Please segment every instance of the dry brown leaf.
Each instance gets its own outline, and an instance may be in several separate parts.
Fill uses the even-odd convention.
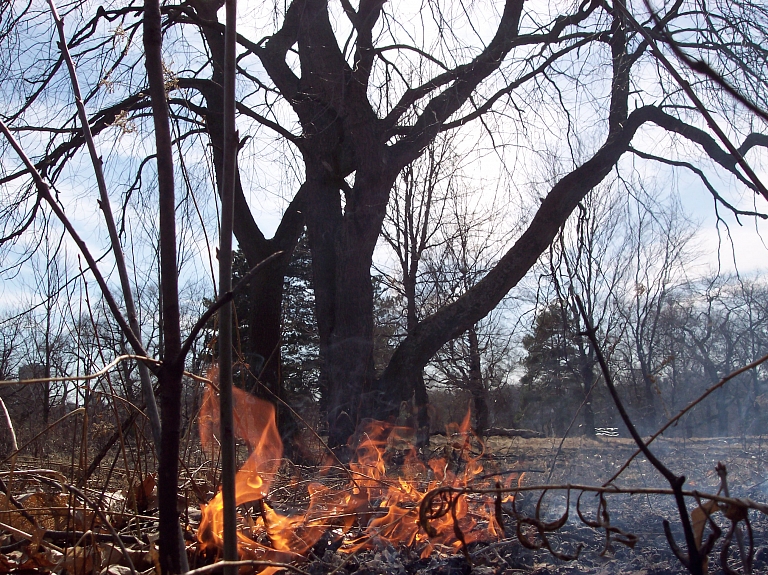
[[[139,513],[144,513],[151,509],[153,500],[156,496],[153,499],[153,492],[155,489],[156,483],[154,474],[148,474],[145,478],[135,489],[135,494],[136,508]]]
[[[43,492],[35,492],[20,496],[19,500],[24,506],[27,511],[35,518],[40,528],[50,530],[66,530],[70,517],[69,502],[67,496],[62,494],[54,494]]]
[[[100,556],[97,551],[91,547],[76,546],[68,549],[64,556],[54,568],[54,572],[61,573],[65,571],[69,573],[92,573],[99,570],[99,566]]]
[[[127,498],[124,491],[107,492],[103,494],[102,503],[108,514],[108,520],[115,528],[120,529],[125,526],[127,518],[126,512],[131,508],[135,508],[135,503],[131,505],[130,500],[133,496],[133,489],[128,489],[128,496]]]
[[[691,521],[696,543],[698,549],[701,549],[703,542],[703,535],[708,519],[711,514],[718,510],[717,502],[713,501],[708,501],[692,511],[691,516]]]
[[[98,545],[101,557],[101,566],[108,566],[121,563],[124,559],[123,551],[117,546],[110,542],[106,543],[102,543]]]
[[[70,508],[72,523],[74,529],[81,531],[87,531],[91,529],[96,525],[101,524],[99,516],[90,509],[82,507]]]
[[[724,513],[727,518],[734,523],[746,520],[748,516],[748,508],[743,506],[735,505],[724,505]]]
[[[154,572],[158,575],[162,573],[160,562],[159,551],[156,543],[159,537],[157,533],[148,535],[149,543],[149,554],[151,561],[154,566]]]
[[[6,556],[0,554],[0,574],[8,573],[16,567]]]
[[[101,571],[100,575],[128,575],[132,572],[130,567],[119,565],[111,565],[106,567]]]
[[[24,559],[17,567],[18,570],[36,570],[51,571],[58,563],[52,560],[55,556],[46,549],[41,547],[36,543],[32,543],[26,547]]]
[[[15,505],[10,502],[5,494],[0,494],[0,522],[4,523],[22,531],[29,532],[35,527],[26,519],[22,516],[19,509]]]

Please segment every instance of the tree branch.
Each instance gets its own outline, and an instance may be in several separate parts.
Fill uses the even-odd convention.
[[[54,199],[47,184],[35,166],[27,156],[4,122],[0,118],[0,129],[21,159],[32,177],[39,195],[45,200],[71,237],[84,257],[96,280],[108,306],[123,333],[137,355],[146,356],[148,355],[141,342],[133,332],[118,306],[97,266],[96,262],[86,244],[79,235],[59,204]]]
[[[74,62],[67,46],[63,20],[59,15],[54,0],[48,1],[59,34],[59,46],[68,69],[82,130],[96,178],[100,200],[99,205],[104,216],[120,281],[129,326],[140,343],[142,339],[126,263],[115,222],[103,170],[103,163],[97,152],[95,143],[82,97]],[[139,370],[141,386],[151,425],[155,448],[159,449],[161,438],[161,423],[148,368],[144,362],[139,362]]]
[[[625,18],[638,33],[648,42],[655,57],[670,74],[686,94],[703,117],[711,129],[725,146],[731,155],[744,171],[753,184],[755,189],[768,201],[768,190],[741,154],[731,142],[695,93],[690,85],[671,64],[661,51],[651,35],[634,17],[621,2],[617,2],[613,4],[622,12]]]

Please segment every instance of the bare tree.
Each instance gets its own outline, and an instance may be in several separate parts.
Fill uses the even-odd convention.
[[[500,229],[503,221],[499,210],[489,197],[487,206],[470,206],[471,195],[457,188],[467,186],[468,182],[457,181],[450,187],[444,201],[443,221],[434,248],[425,254],[420,299],[421,308],[428,313],[450,304],[471,288],[494,266],[500,246],[504,244],[505,230]],[[431,372],[429,378],[433,384],[453,386],[468,391],[472,399],[475,432],[483,435],[490,426],[489,392],[491,384],[499,381],[490,375],[500,366],[499,360],[511,346],[510,327],[502,327],[503,315],[499,310],[466,329],[465,333],[447,342],[435,355],[427,369]]]
[[[554,289],[554,297],[543,294],[543,300],[556,305],[548,310],[560,315],[564,338],[571,344],[564,347],[565,359],[579,388],[579,401],[582,417],[581,432],[589,436],[595,435],[595,408],[598,392],[595,388],[598,381],[598,369],[595,351],[586,338],[584,325],[574,297],[580,296],[590,323],[599,327],[599,338],[604,349],[611,351],[622,337],[626,323],[617,311],[615,301],[626,279],[627,267],[622,235],[628,232],[621,201],[614,184],[592,192],[578,205],[578,211],[563,228],[542,264],[543,281],[551,280],[551,285],[541,286],[548,290]]]
[[[750,166],[768,140],[752,126],[751,117],[722,97],[722,88],[708,78],[686,77],[664,56],[664,38],[682,39],[731,76],[736,87],[765,101],[765,66],[750,64],[765,61],[766,12],[761,3],[665,3],[655,19],[623,1],[549,5],[541,11],[516,0],[429,7],[422,18],[411,18],[404,3],[291,0],[283,10],[260,4],[252,14],[261,41],[238,35],[238,68],[243,82],[237,107],[241,119],[250,123],[237,147],[265,150],[278,138],[297,158],[289,163],[296,173],[274,236],[269,240],[257,219],[243,162],[235,183],[234,232],[250,264],[279,249],[284,252],[255,284],[264,339],[265,359],[278,347],[283,276],[302,224],[306,224],[312,257],[323,376],[328,387],[330,443],[343,446],[361,417],[394,415],[403,399],[411,397],[425,366],[445,343],[459,337],[492,311],[544,253],[581,200],[613,172],[626,171],[625,154],[701,176],[717,205],[741,215],[759,215],[768,192]],[[175,185],[192,188],[184,174],[188,156],[211,161],[214,178],[223,179],[223,85],[225,25],[217,21],[218,0],[191,0],[161,7],[158,2],[103,7],[74,3],[66,16],[72,24],[68,42],[74,60],[91,80],[82,93],[89,106],[90,133],[103,141],[125,132],[142,157],[131,165],[120,203],[128,205],[137,189],[159,202],[159,275],[163,366],[159,371],[163,427],[161,445],[161,543],[165,570],[180,570],[175,503],[181,382],[185,351],[179,319]],[[401,341],[380,378],[374,372],[372,261],[394,182],[439,134],[471,129],[482,132],[504,161],[513,141],[519,150],[536,149],[549,137],[561,142],[562,174],[551,180],[524,228],[493,266],[462,293],[425,318]],[[87,141],[72,104],[55,97],[61,86],[63,59],[50,47],[53,36],[49,15],[28,4],[4,3],[0,41],[6,58],[0,69],[0,89],[10,104],[0,126],[13,153],[0,180],[4,197],[4,239],[7,246],[25,234],[43,209],[59,216],[85,258],[127,340],[137,351],[145,349],[109,291],[108,282],[70,217],[78,209],[59,188],[79,183],[73,167]],[[754,193],[761,209],[742,209],[711,174],[725,179],[736,191]],[[479,20],[489,24],[464,35],[462,23]],[[714,14],[728,32],[727,43],[710,24]],[[727,131],[714,121],[711,110],[718,110]],[[163,33],[169,50],[163,59]],[[647,134],[660,141],[648,146]]]
[[[686,273],[695,257],[689,245],[695,229],[682,213],[674,200],[667,206],[660,204],[651,196],[644,201],[628,205],[628,232],[624,246],[625,253],[629,254],[626,263],[628,274],[626,287],[618,297],[622,300],[619,307],[626,320],[626,336],[620,352],[627,367],[627,372],[636,388],[640,389],[642,409],[640,414],[648,430],[657,429],[664,414],[657,379],[670,359],[665,336],[665,310],[668,304],[667,299],[675,288],[684,282]]]
[[[737,367],[751,362],[756,353],[763,351],[767,343],[766,332],[765,286],[762,282],[742,277],[716,274],[687,282],[677,287],[672,293],[662,320],[669,355],[663,370],[656,379],[659,392],[669,396],[670,407],[677,409]],[[760,370],[754,370],[737,378],[732,385],[715,392],[713,400],[703,405],[686,420],[685,428],[689,434],[698,433],[714,436],[746,434],[749,429],[764,430],[765,422],[761,407],[766,389],[765,374]]]
[[[403,6],[366,2],[338,7],[319,0],[294,0],[273,21],[271,12],[254,12],[254,21],[263,24],[264,42],[239,36],[239,68],[244,88],[238,106],[241,119],[254,122],[247,134],[260,143],[265,129],[284,141],[301,160],[291,165],[301,171],[273,239],[267,239],[253,214],[241,168],[235,198],[235,234],[250,263],[280,248],[288,255],[305,222],[313,255],[321,354],[332,405],[329,421],[332,443],[343,444],[360,416],[392,414],[413,392],[417,375],[441,346],[482,319],[520,279],[546,249],[578,202],[614,169],[623,169],[621,159],[626,152],[679,169],[703,170],[698,159],[670,148],[644,151],[639,135],[652,125],[673,138],[686,140],[741,186],[763,196],[766,192],[743,156],[766,142],[760,133],[746,134],[734,145],[712,123],[704,106],[702,120],[689,110],[691,99],[723,111],[736,132],[751,129],[719,99],[716,84],[706,78],[683,78],[663,56],[658,32],[706,39],[700,50],[727,68],[733,61],[721,44],[711,39],[712,10],[738,35],[752,40],[739,49],[742,63],[761,56],[764,11],[757,4],[740,4],[740,22],[749,22],[747,31],[737,31],[733,7],[670,4],[658,13],[658,23],[620,2],[614,5],[589,2],[541,14],[526,10],[520,0],[509,0],[498,13],[491,4],[474,4],[464,12],[447,6],[416,22],[426,27],[423,34],[413,35]],[[489,129],[486,136],[503,150],[502,133],[534,143],[540,135],[557,131],[564,171],[552,181],[528,226],[495,267],[465,295],[423,320],[401,343],[381,377],[374,378],[371,262],[393,185],[402,169],[417,158],[437,134],[476,124]],[[214,170],[221,178],[223,27],[217,20],[218,3],[200,0],[165,9],[166,33],[173,35],[177,70],[165,76],[178,144],[197,141],[203,130],[212,145]],[[97,22],[110,21],[116,28],[114,43],[119,45],[86,97],[103,104],[89,119],[95,136],[117,123],[142,122],[149,105],[132,40],[139,37],[140,10],[106,7],[77,26],[71,36],[76,59],[87,61],[99,45]],[[279,341],[279,311],[287,255],[252,287],[264,303],[255,313],[262,316],[263,358],[273,357]],[[45,176],[60,177],[62,166],[83,145],[81,136],[65,125],[50,132],[52,141],[35,155]],[[6,67],[7,87],[22,78],[37,78],[32,84],[41,94],[57,76],[58,62],[41,61],[36,68]],[[462,36],[451,31],[467,16],[495,22],[493,32]],[[746,64],[735,70],[734,83],[762,90],[761,70]],[[37,97],[33,91],[28,103],[9,116],[23,135],[34,133],[26,121]],[[13,199],[27,204],[15,224],[18,229],[33,215],[37,201],[27,193]],[[539,133],[531,104],[544,107],[554,120]],[[712,184],[710,191],[719,205],[744,213]],[[201,52],[176,29],[200,33],[206,49]],[[513,119],[504,112],[509,102],[527,103]],[[579,102],[598,103],[587,123]],[[14,182],[25,172],[17,169],[1,181]],[[589,95],[573,100],[564,96],[574,89]],[[31,10],[6,21],[38,17]],[[257,61],[267,75],[251,73]],[[4,39],[18,38],[18,29],[9,30]],[[685,90],[668,89],[683,80]]]
[[[436,248],[438,243],[451,240],[439,234],[447,200],[456,194],[457,158],[451,139],[447,137],[441,137],[428,145],[424,155],[405,168],[393,187],[382,233],[382,237],[395,253],[400,275],[389,284],[405,299],[405,334],[413,333],[425,311],[423,297],[419,297],[423,287],[423,258],[426,251]],[[423,373],[414,380],[414,396],[416,412],[417,445],[422,446],[428,441],[430,424],[427,390]]]

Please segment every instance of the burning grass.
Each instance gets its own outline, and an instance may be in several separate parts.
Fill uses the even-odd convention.
[[[482,442],[469,431],[468,419],[451,427],[446,435],[434,436],[422,453],[413,449],[413,431],[373,421],[359,436],[354,460],[345,466],[330,458],[321,466],[301,467],[284,460],[271,406],[236,390],[236,431],[250,453],[237,477],[240,558],[251,561],[246,571],[271,573],[287,565],[315,575],[374,575],[453,575],[503,573],[511,569],[539,574],[682,573],[686,571],[670,550],[661,525],[664,519],[676,524],[676,510],[661,477],[642,456],[636,459],[608,489],[599,488],[636,450],[627,438],[600,438],[534,439],[491,437]],[[51,461],[20,458],[14,471],[0,472],[7,494],[0,512],[0,574],[21,571],[123,575],[132,564],[137,572],[154,573],[157,558],[154,480],[148,471],[121,469],[117,457],[86,485],[75,489],[72,470],[50,471]],[[718,461],[726,465],[732,500],[709,504],[706,496],[687,491],[690,510],[707,509],[722,535],[709,559],[711,571],[724,562],[737,571],[746,572],[736,536],[731,538],[730,549],[723,543],[736,517],[745,550],[753,538],[752,573],[768,572],[768,525],[764,514],[749,512],[739,501],[764,501],[768,492],[765,439],[758,438],[658,439],[652,446],[658,456],[688,477],[686,487],[715,495],[722,482],[715,468]],[[222,524],[221,497],[214,494],[216,470],[205,464],[187,475],[183,517],[192,567],[213,568],[220,557]],[[216,461],[218,407],[215,394],[210,392],[199,418],[203,460]],[[706,541],[714,530],[706,515],[692,513],[703,529],[699,540]],[[749,535],[744,517],[751,517]]]
[[[623,473],[621,480],[603,488],[599,487],[635,450],[628,439],[568,439],[559,449],[557,440],[492,438],[488,443],[492,452],[470,430],[468,416],[431,445],[430,457],[412,447],[413,431],[374,421],[359,435],[354,460],[344,467],[329,460],[306,478],[279,468],[281,450],[271,405],[236,391],[236,432],[252,450],[236,479],[239,514],[239,547],[241,558],[268,562],[331,561],[319,569],[335,571],[348,561],[335,557],[377,556],[399,549],[413,564],[408,573],[434,558],[463,553],[464,565],[476,565],[484,549],[527,548],[532,558],[566,561],[578,559],[583,548],[600,557],[624,557],[616,548],[643,546],[642,536],[662,550],[667,572],[680,572],[660,529],[661,518],[675,518],[670,494],[646,460],[638,459]],[[660,440],[659,453],[695,475],[689,484],[717,491],[718,479],[710,458],[725,459],[737,469],[732,485],[763,484],[766,466],[764,458],[728,458],[728,450],[740,447],[721,439],[715,446],[718,452],[686,452],[688,442]],[[222,502],[219,494],[202,509],[202,520],[197,532],[198,544],[210,561],[216,559],[221,546]],[[741,522],[748,513],[743,501],[722,499],[703,508],[713,511],[713,521],[702,519],[702,533],[724,528],[737,510]],[[210,390],[201,417],[201,439],[205,449],[215,448],[216,395]],[[763,516],[759,517],[757,542],[750,554],[760,559],[765,537]],[[707,496],[686,492],[691,501]],[[250,409],[263,414],[256,419],[248,415]],[[356,559],[351,570],[363,569]],[[590,538],[582,533],[584,527],[594,535]],[[741,527],[752,529],[748,520]]]
[[[487,471],[482,460],[483,444],[471,433],[468,414],[461,424],[451,428],[442,454],[424,461],[411,443],[412,430],[372,421],[361,433],[352,460],[347,467],[341,468],[329,462],[320,468],[319,478],[336,476],[343,469],[347,478],[332,485],[317,480],[306,485],[306,507],[293,513],[279,512],[269,501],[269,491],[279,466],[282,447],[275,423],[273,405],[235,389],[235,433],[248,444],[251,454],[236,476],[236,502],[241,510],[250,503],[251,513],[241,512],[238,544],[241,556],[257,560],[283,561],[305,555],[323,537],[332,534],[332,543],[341,553],[353,553],[384,542],[416,549],[423,558],[429,556],[435,549],[457,551],[474,542],[497,540],[504,535],[498,520],[497,497],[486,494],[460,492],[470,484],[475,488],[502,486],[497,476]],[[198,537],[201,547],[209,552],[222,546],[223,504],[220,493],[203,508]],[[215,450],[218,404],[213,388],[209,388],[200,417],[201,440],[204,450]],[[440,488],[450,488],[449,499],[432,498],[434,509],[427,510],[429,525],[424,529],[425,511],[420,508],[426,494]],[[506,473],[503,486],[508,487],[521,480],[517,473]],[[509,503],[513,495],[506,495],[503,500]]]

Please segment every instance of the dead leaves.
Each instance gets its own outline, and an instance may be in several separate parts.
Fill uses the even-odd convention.
[[[132,536],[122,537],[133,541],[130,548],[117,544],[113,529],[127,525],[129,518],[139,512],[145,513],[156,504],[155,478],[150,474],[131,483],[127,489],[87,496],[68,486],[75,494],[62,493],[62,484],[42,475],[27,474],[16,479],[14,487],[24,491],[15,498],[0,492],[0,544],[6,548],[6,554],[0,554],[0,574],[27,571],[67,574],[100,573],[104,575],[125,575],[139,571],[154,572],[156,568],[156,548]]]
[[[700,551],[702,548],[704,531],[708,522],[711,521],[710,516],[718,510],[718,506],[716,502],[710,500],[700,505],[691,512],[691,523],[695,538],[696,544]]]

